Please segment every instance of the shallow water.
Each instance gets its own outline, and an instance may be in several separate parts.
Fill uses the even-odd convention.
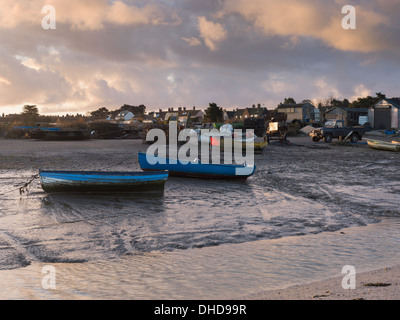
[[[263,240],[234,244],[224,244],[219,246],[162,252],[155,251],[141,254],[126,255],[115,259],[98,260],[82,263],[33,263],[26,267],[13,270],[2,270],[0,280],[1,286],[0,299],[146,299],[150,300],[163,299],[171,300],[186,299],[242,299],[259,292],[330,278],[337,277],[337,286],[341,289],[342,269],[345,265],[353,265],[357,273],[394,265],[400,261],[400,218],[385,218],[383,222],[365,227],[353,227],[334,232],[325,232],[317,235],[295,236],[269,240]],[[42,281],[49,274],[43,269],[50,265],[55,270],[54,289],[43,287]]]
[[[36,179],[29,187],[29,192],[21,195],[17,189],[38,172],[31,169],[0,169],[0,271],[0,281],[4,281],[10,273],[17,276],[11,278],[22,287],[9,285],[10,291],[4,290],[1,297],[53,297],[54,294],[33,285],[37,277],[30,278],[32,273],[44,264],[55,264],[60,275],[61,290],[56,293],[55,298],[124,298],[124,294],[131,298],[227,298],[239,295],[236,288],[242,288],[239,296],[304,277],[316,270],[326,274],[334,264],[334,251],[365,252],[367,262],[379,249],[368,251],[371,246],[361,243],[358,247],[326,240],[325,245],[311,246],[328,232],[334,233],[349,227],[360,227],[378,222],[383,218],[400,218],[400,168],[398,155],[389,153],[371,153],[369,149],[328,148],[324,145],[305,145],[283,147],[271,145],[263,154],[255,156],[257,172],[246,182],[215,181],[169,177],[164,191],[143,193],[136,195],[56,195],[44,193]],[[71,169],[84,159],[100,154],[98,146],[91,151],[86,141],[81,153],[82,159],[65,161],[64,166]],[[122,147],[129,143],[117,141],[103,157],[113,154],[116,162],[126,156]],[[380,249],[393,240],[397,247],[397,233],[393,231],[394,238],[371,239]],[[332,257],[318,266],[317,256],[329,255],[331,249]],[[45,159],[57,163],[57,152],[52,150],[54,158]],[[270,267],[276,260],[280,261],[281,268]],[[139,170],[137,163],[133,163],[128,170]],[[121,165],[112,170],[127,170]],[[396,255],[389,254],[384,258],[391,259]],[[304,246],[303,241],[310,241],[309,246]],[[302,249],[304,254],[294,259]],[[363,161],[355,165],[360,156]],[[280,273],[282,268],[291,271]],[[261,281],[265,276],[269,283]],[[101,160],[90,165],[99,165]]]

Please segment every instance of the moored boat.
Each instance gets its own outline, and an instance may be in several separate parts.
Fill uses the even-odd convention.
[[[396,151],[394,152],[400,151],[400,143],[390,142],[383,141],[370,139],[367,139],[368,146],[374,149],[389,151]]]
[[[257,137],[254,142],[254,151],[257,153],[261,153],[266,146],[268,145],[267,138],[266,136],[262,137]]]
[[[52,129],[35,129],[29,132],[29,136],[31,139],[46,140],[52,140],[56,141],[61,140],[84,140],[91,139],[92,137],[91,131],[87,130],[70,130],[56,129],[58,130]]]
[[[49,193],[54,192],[117,192],[122,193],[158,189],[163,188],[168,177],[168,172],[164,171],[148,172],[113,172],[91,171],[54,171],[40,170],[39,175],[42,187],[44,191]]]
[[[170,176],[177,176],[212,179],[231,179],[246,180],[249,176],[253,175],[256,168],[255,165],[242,164],[244,165],[201,163],[198,159],[192,162],[186,161],[182,161],[178,159],[166,158],[158,156],[148,155],[140,152],[138,155],[138,159],[141,169],[145,171],[164,170],[168,170]]]

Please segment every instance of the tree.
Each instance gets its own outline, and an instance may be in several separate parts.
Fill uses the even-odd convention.
[[[125,104],[119,109],[121,113],[121,111],[125,111],[126,110],[132,112],[135,116],[139,115],[143,115],[145,114],[146,106],[142,104],[138,106],[134,106]]]
[[[22,121],[24,125],[33,125],[37,120],[39,116],[39,112],[37,107],[35,106],[37,105],[25,105],[23,108],[22,117]]]
[[[284,98],[284,99],[283,103],[280,103],[280,105],[285,104],[296,104],[296,100],[295,102],[294,98],[288,97],[290,98]]]
[[[106,107],[102,107],[90,113],[93,118],[98,119],[106,119],[111,113]]]
[[[205,119],[206,117],[207,121],[214,122],[222,122],[223,120],[223,110],[220,106],[219,108],[216,103],[209,103],[209,107],[205,110]]]
[[[370,107],[382,99],[386,99],[386,95],[381,93],[382,92],[378,92],[377,94],[376,92],[376,97],[369,96],[365,97],[360,97],[356,100],[351,103],[350,106],[350,107],[357,108],[368,108]]]

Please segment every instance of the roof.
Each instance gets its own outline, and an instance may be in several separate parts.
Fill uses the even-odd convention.
[[[249,114],[252,115],[260,115],[264,113],[266,109],[267,108],[246,108]]]
[[[277,109],[284,108],[301,108],[305,105],[310,105],[314,107],[313,105],[307,102],[308,103],[292,104],[282,104],[278,105]]]
[[[128,110],[123,110],[125,111],[121,111],[118,115],[120,116],[124,116],[131,112],[133,114],[132,112]]]
[[[183,110],[179,112],[179,116],[188,116],[192,117],[196,116],[200,111],[201,113],[201,110]]]
[[[244,115],[242,114],[244,113],[246,109],[239,109],[235,111],[235,114],[236,118],[238,116]]]
[[[329,109],[324,113],[329,113],[331,111],[335,109],[340,109],[347,112],[365,113],[368,113],[368,108],[356,108],[340,107],[333,107]]]
[[[381,102],[383,100],[396,107],[396,108],[400,109],[400,98],[392,98],[388,99],[383,99],[380,101],[378,102]]]
[[[235,111],[225,111],[228,117],[229,118],[230,118],[234,117],[235,113]]]

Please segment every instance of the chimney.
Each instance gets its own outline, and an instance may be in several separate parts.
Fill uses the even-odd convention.
[[[183,111],[186,111],[186,107],[183,107]]]
[[[180,107],[178,107],[178,112],[181,112],[182,110],[182,108]]]
[[[172,106],[171,108],[171,112],[173,112],[174,111]]]
[[[161,107],[159,110],[159,113],[163,112],[162,111]]]
[[[195,106],[193,106],[193,110],[195,111]]]

